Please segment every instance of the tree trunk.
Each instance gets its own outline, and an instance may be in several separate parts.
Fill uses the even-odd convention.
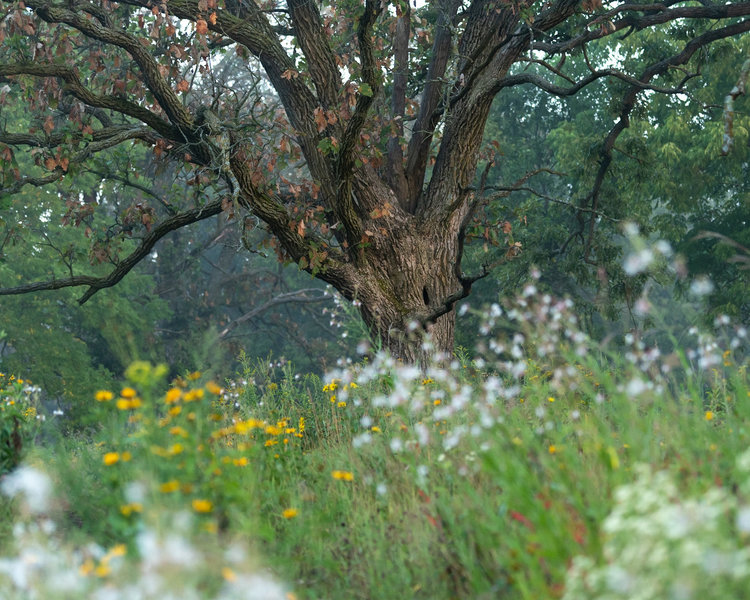
[[[361,314],[372,335],[395,357],[409,363],[424,363],[431,356],[450,357],[453,351],[455,326],[455,309],[446,306],[446,299],[463,288],[455,272],[457,253],[458,225],[440,228],[420,225],[415,217],[410,217],[395,227],[392,221],[387,224],[388,229],[379,230],[362,251],[362,262],[354,271],[353,279],[343,286],[338,282],[332,282],[347,298],[358,301]],[[429,334],[431,346],[425,346],[425,333]]]

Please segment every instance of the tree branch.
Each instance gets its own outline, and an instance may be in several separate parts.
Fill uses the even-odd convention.
[[[403,9],[397,5],[397,12],[395,30],[393,41],[393,89],[391,99],[391,123],[392,130],[387,146],[387,179],[402,208],[408,210],[409,202],[409,194],[408,183],[404,166],[404,155],[402,149],[402,142],[404,135],[404,124],[409,64],[409,44],[411,25],[411,11],[410,4],[406,2]]]
[[[306,58],[309,71],[317,92],[318,97],[325,109],[334,109],[337,105],[338,92],[341,87],[341,79],[334,55],[328,42],[317,4],[308,0],[288,0],[288,5],[294,26],[294,32]]]
[[[224,330],[219,333],[219,338],[224,339],[233,330],[238,326],[276,306],[288,303],[315,303],[333,299],[333,296],[324,291],[322,295],[310,297],[306,294],[313,292],[320,292],[321,290],[313,288],[309,288],[282,294],[253,309],[239,317],[231,321]]]
[[[10,187],[0,189],[4,193],[16,193],[26,185],[33,185],[39,187],[61,179],[68,170],[71,164],[80,164],[93,154],[120,144],[126,141],[140,139],[153,143],[155,139],[152,130],[145,128],[134,128],[112,128],[110,135],[91,142],[69,159],[69,164],[65,166],[56,161],[51,173],[45,176],[21,178]],[[35,145],[31,142],[40,141],[21,134],[8,134],[11,139],[16,139],[20,135],[28,145]],[[4,137],[0,135],[0,142]]]
[[[445,0],[441,5],[441,10],[435,29],[435,35],[431,53],[431,57],[416,119],[412,127],[412,136],[409,142],[407,153],[406,175],[408,183],[408,201],[404,209],[411,213],[415,212],[424,181],[430,146],[434,132],[441,115],[436,111],[440,104],[445,84],[443,80],[450,56],[453,38],[451,27],[461,1],[457,0]]]
[[[366,0],[364,13],[360,16],[357,31],[363,83],[370,87],[369,93],[363,93],[362,88],[358,93],[354,112],[347,124],[341,140],[336,162],[336,174],[338,186],[334,211],[344,226],[349,247],[356,261],[359,253],[358,247],[365,231],[359,218],[367,216],[358,212],[353,202],[352,187],[352,174],[355,162],[355,149],[370,108],[380,87],[380,75],[375,63],[374,48],[371,35],[375,22],[382,11],[383,5],[379,0]]]
[[[629,116],[635,106],[638,93],[643,89],[642,84],[647,84],[652,79],[673,67],[686,64],[697,50],[714,41],[750,31],[750,19],[719,28],[711,30],[689,41],[681,52],[652,65],[645,70],[639,79],[639,83],[632,85],[624,97],[623,104],[619,119],[606,138],[601,151],[600,164],[591,193],[582,201],[582,206],[590,203],[591,215],[588,225],[588,230],[584,255],[584,260],[590,263],[590,254],[592,246],[595,221],[598,210],[599,196],[603,182],[612,160],[612,154],[615,142],[619,136],[629,125]]]
[[[702,6],[685,6],[669,9],[664,8],[678,2],[671,0],[667,3],[646,5],[630,4],[621,5],[602,15],[597,16],[589,22],[588,26],[595,25],[599,26],[578,36],[554,42],[535,42],[532,47],[536,50],[541,50],[549,54],[555,54],[568,51],[581,46],[592,40],[603,38],[625,29],[637,31],[656,25],[662,24],[679,19],[711,19],[715,20],[727,18],[746,16],[750,13],[750,2],[744,2],[731,4]],[[641,15],[626,15],[616,21],[611,21],[610,17],[627,11],[636,11],[648,13]]]
[[[28,284],[11,288],[0,288],[0,295],[17,295],[31,292],[60,289],[67,287],[90,286],[77,302],[82,305],[88,300],[99,290],[116,285],[134,266],[150,253],[154,246],[162,237],[175,230],[218,214],[222,211],[222,201],[218,200],[204,206],[180,213],[154,227],[141,241],[138,248],[117,265],[115,269],[106,276],[101,277],[85,276],[73,276],[68,278]]]
[[[603,69],[595,71],[585,78],[566,88],[551,83],[539,75],[530,73],[523,73],[506,77],[497,82],[493,90],[498,92],[504,88],[524,84],[531,84],[551,94],[561,97],[572,96],[588,85],[604,77],[612,77],[623,81],[640,90],[649,90],[665,94],[684,93],[683,86],[689,79],[698,75],[697,73],[684,78],[677,87],[669,88],[657,86],[645,83],[616,69]]]
[[[148,87],[173,124],[183,131],[184,135],[189,139],[193,122],[193,118],[159,71],[159,65],[147,48],[136,37],[93,20],[85,18],[82,14],[44,1],[30,0],[25,4],[44,20],[50,23],[64,23],[76,29],[90,38],[119,47],[128,52],[138,65]],[[101,10],[84,3],[73,4],[73,6],[96,16]]]
[[[96,95],[82,85],[77,72],[70,67],[54,64],[24,63],[16,64],[0,64],[0,77],[7,77],[21,75],[29,75],[37,77],[53,77],[61,79],[65,82],[64,91],[69,93],[91,107],[109,109],[134,118],[146,124],[159,134],[169,139],[174,140],[185,141],[178,129],[148,110],[134,103],[114,95]]]

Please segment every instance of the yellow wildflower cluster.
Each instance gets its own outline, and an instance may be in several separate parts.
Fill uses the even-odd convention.
[[[103,455],[103,463],[107,466],[111,466],[120,462],[127,462],[132,459],[132,455],[129,451],[125,451],[121,453],[115,452],[108,452]]]
[[[118,544],[108,551],[96,564],[92,558],[87,558],[81,565],[79,569],[80,574],[84,576],[94,575],[98,577],[106,577],[112,573],[111,562],[115,559],[124,556],[127,552],[125,544]]]
[[[354,477],[353,472],[338,470],[334,470],[331,474],[333,478],[337,480],[348,481],[353,481]]]
[[[120,512],[123,516],[128,517],[135,513],[142,513],[143,508],[142,504],[137,502],[133,502],[120,506]]]

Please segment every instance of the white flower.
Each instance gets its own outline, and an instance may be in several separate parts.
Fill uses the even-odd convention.
[[[52,482],[46,474],[32,467],[21,466],[5,477],[0,485],[0,489],[4,494],[13,498],[19,495],[23,496],[30,511],[36,514],[46,512],[49,507],[49,502],[52,491]]]
[[[642,380],[638,378],[634,378],[627,384],[626,389],[626,393],[630,396],[638,396],[647,389],[646,383]]]
[[[704,296],[710,294],[714,289],[714,284],[708,277],[702,276],[703,277],[698,277],[693,280],[690,286],[690,292],[697,296]]]
[[[743,534],[747,534],[750,533],[750,506],[743,506],[737,511],[736,522],[736,526],[739,532]]]
[[[630,276],[633,276],[646,270],[654,260],[654,254],[652,250],[648,248],[645,248],[637,252],[632,253],[626,257],[623,266],[625,273]]]

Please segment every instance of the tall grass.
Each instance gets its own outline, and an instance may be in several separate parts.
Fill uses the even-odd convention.
[[[669,339],[664,351],[630,335],[618,352],[580,332],[571,304],[540,294],[531,285],[512,302],[483,311],[477,357],[415,368],[380,354],[321,379],[295,374],[290,366],[245,362],[244,372],[230,382],[205,382],[198,372],[168,383],[161,368],[138,362],[128,370],[123,387],[86,400],[102,425],[93,439],[65,438],[27,454],[26,466],[3,479],[3,490],[15,499],[13,515],[1,514],[7,531],[15,521],[13,540],[6,536],[0,570],[0,595],[5,598],[324,598],[328,599],[459,598],[744,598],[750,588],[750,456],[748,449],[750,394],[745,354],[747,330],[720,319],[713,333],[693,331],[687,343]],[[41,471],[54,481],[54,495],[33,504]]]

